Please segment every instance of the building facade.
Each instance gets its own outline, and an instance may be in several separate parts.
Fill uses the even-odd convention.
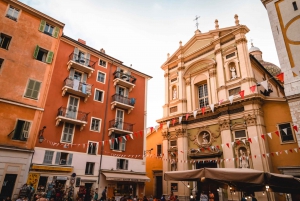
[[[289,104],[290,108],[290,112],[292,116],[294,124],[300,125],[300,109],[299,111],[300,103],[300,60],[299,56],[300,46],[300,40],[299,36],[300,26],[299,27],[300,19],[300,0],[261,0],[267,10],[271,27],[276,48],[281,68],[284,73],[286,82],[284,83],[285,93],[287,97]],[[297,133],[298,143],[300,143],[300,132]]]
[[[180,42],[179,47],[167,60],[161,67],[165,73],[165,104],[163,108],[163,118],[156,121],[164,126],[162,132],[163,171],[171,171],[197,169],[205,167],[218,168],[250,168],[270,172],[280,173],[280,166],[296,167],[300,165],[300,158],[294,126],[289,110],[282,83],[277,79],[280,72],[280,68],[262,59],[262,53],[259,48],[252,46],[248,51],[246,35],[249,31],[248,27],[239,24],[238,16],[235,15],[235,26],[224,28],[219,28],[218,21],[215,21],[215,29],[206,33],[196,30],[195,35],[184,45]],[[215,200],[240,199],[243,194],[248,196],[255,192],[235,192],[235,189],[229,188],[225,190],[211,184],[206,186],[200,182],[177,182],[163,181],[163,194],[168,195],[172,192],[178,195],[180,199],[188,199],[189,195],[198,196],[201,191],[212,191],[215,196]],[[256,192],[255,195],[258,200],[283,200],[291,195]]]
[[[31,178],[38,178],[35,183],[37,188],[43,188],[46,193],[53,187],[58,191],[64,191],[66,196],[90,196],[98,188],[100,196],[106,185],[108,197],[118,197],[125,194],[127,195],[142,196],[144,191],[145,182],[149,180],[145,173],[145,161],[143,155],[145,143],[145,137],[147,98],[147,82],[151,77],[125,65],[120,61],[106,54],[104,49],[96,50],[87,45],[85,41],[80,39],[75,40],[63,34],[60,41],[57,58],[54,69],[41,126],[47,126],[43,134],[44,140],[41,144],[37,139],[30,174]]]
[[[35,143],[38,134],[41,129],[40,123],[45,107],[46,99],[59,45],[59,41],[64,24],[16,0],[0,1],[0,86],[0,191],[0,199],[8,197],[16,199],[21,186],[26,183],[29,169],[34,150]]]

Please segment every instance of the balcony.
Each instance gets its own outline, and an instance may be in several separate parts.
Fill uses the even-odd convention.
[[[136,78],[133,76],[128,74],[121,71],[116,70],[113,74],[114,76],[114,81],[113,79],[114,85],[115,87],[117,84],[125,87],[129,89],[129,92],[132,91],[132,90],[135,86]]]
[[[77,125],[81,126],[80,127],[80,131],[82,130],[87,123],[88,115],[90,113],[87,113],[79,111],[75,111],[70,108],[69,109],[64,107],[60,107],[58,110],[57,116],[56,119],[56,126],[58,126],[60,122],[65,122]]]
[[[62,89],[62,95],[63,97],[66,93],[67,92],[71,94],[79,96],[84,98],[84,101],[85,103],[91,94],[91,87],[93,87],[89,84],[80,82],[76,80],[70,78],[66,78],[64,81],[64,85]]]
[[[69,57],[69,60],[67,64],[68,67],[67,68],[69,71],[71,68],[71,67],[75,69],[79,70],[88,74],[88,77],[92,76],[91,75],[95,70],[95,66],[96,62],[89,59],[83,58],[85,57],[80,57],[80,55],[78,54],[71,53]]]
[[[114,120],[109,121],[109,137],[113,132],[116,133],[126,135],[134,133],[133,132],[133,124],[128,123],[114,119]]]
[[[127,110],[128,114],[130,114],[130,112],[134,109],[135,99],[136,98],[128,98],[118,94],[116,94],[112,96],[111,108],[112,110],[116,107],[121,108]]]

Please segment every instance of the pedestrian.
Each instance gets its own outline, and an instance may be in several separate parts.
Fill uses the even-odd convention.
[[[200,201],[208,201],[208,196],[203,192],[205,191],[202,191],[200,197]]]
[[[214,201],[214,195],[210,190],[209,192],[209,196],[208,194],[209,198],[209,201]]]
[[[145,195],[143,198],[143,201],[148,201],[147,197]]]
[[[175,197],[172,190],[171,193],[169,197],[169,201],[174,201],[175,199]]]
[[[46,194],[44,194],[40,197],[42,198],[37,199],[37,201],[48,201],[47,197],[46,199]]]
[[[102,190],[101,199],[102,201],[106,201],[107,187],[106,185],[103,191]]]
[[[98,188],[96,188],[95,191],[93,199],[95,201],[99,200],[98,199]]]
[[[251,194],[250,196],[252,199],[252,201],[257,201],[257,200],[254,195]]]
[[[150,194],[149,201],[153,201],[153,196],[151,195]]]
[[[166,195],[162,195],[161,200],[162,201],[166,201],[165,196]]]
[[[244,195],[243,195],[241,199],[241,201],[247,201]]]
[[[27,187],[27,197],[29,201],[31,201],[32,196],[34,192],[34,188],[32,183],[30,183]]]
[[[175,201],[179,201],[178,196],[179,195],[175,195]]]

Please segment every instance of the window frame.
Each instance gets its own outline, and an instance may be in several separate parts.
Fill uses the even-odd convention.
[[[204,104],[207,104],[205,105],[202,107],[206,107],[208,106],[210,101],[209,98],[209,92],[208,88],[209,86],[207,82],[203,82],[201,83],[200,83],[196,85],[197,87],[197,104],[199,108],[202,108],[200,102],[200,100],[204,99],[202,100],[204,100]],[[206,85],[206,91],[204,91],[204,95],[204,96],[200,98],[200,94],[199,90],[201,89],[199,89],[202,85],[204,89],[204,85]],[[206,102],[206,97],[207,99],[207,103]],[[206,92],[207,94],[206,96],[205,94]]]
[[[68,144],[72,143],[71,144],[73,143],[74,135],[76,127],[77,126],[71,123],[65,122],[64,122],[62,131],[61,136],[60,143],[64,143]],[[73,129],[72,138],[70,142],[66,142],[62,141],[64,133],[64,131],[66,123],[71,124],[74,126]]]
[[[234,130],[233,132],[234,136],[234,140],[248,139],[248,134],[246,129],[237,129],[239,130]],[[238,131],[244,131],[245,133],[245,137],[236,137],[236,132],[240,132]]]
[[[104,68],[107,68],[107,61],[99,58],[99,60],[98,65]],[[100,62],[103,61],[105,62],[105,66],[101,65]]]
[[[95,163],[96,162],[86,162],[85,173],[85,175],[94,175]],[[91,163],[93,165],[92,168],[92,170],[89,169],[92,167],[90,167]],[[89,167],[88,170],[90,171],[87,171],[87,166],[89,163]],[[91,171],[91,173],[86,173],[89,172],[90,172]]]
[[[129,160],[120,158],[117,158],[116,170],[128,170],[129,168],[128,169],[129,165]],[[124,162],[123,161],[123,166],[124,166],[126,167],[120,168],[121,162],[119,161],[123,160]]]
[[[6,47],[5,48],[3,47],[2,46],[3,43],[2,42],[3,38],[0,42],[0,48],[2,49],[9,50],[10,45],[12,40],[12,36],[10,36],[4,33],[0,32],[0,38],[2,34],[2,37],[8,38],[9,40],[9,41]]]
[[[113,133],[112,135],[111,133],[110,139],[114,139],[114,140],[113,144],[111,141],[110,148],[112,151],[121,152],[126,151],[126,142],[128,142],[124,139],[122,134],[116,134],[120,136],[116,137],[115,134],[117,133]],[[115,138],[117,138],[121,137],[122,137],[122,141],[119,141],[119,139],[118,139],[118,143],[115,140]],[[114,149],[114,147],[116,143],[118,144],[118,149]],[[122,147],[123,145],[121,144],[124,144],[124,148]]]
[[[54,152],[55,151],[49,150],[45,150],[43,161],[42,165],[43,164],[53,164]],[[51,163],[49,159],[49,163],[45,162],[46,152],[52,152],[52,154]]]
[[[106,82],[106,73],[102,71],[97,70],[99,71],[97,71],[96,81],[102,84],[105,84]],[[98,77],[99,73],[105,74],[104,75],[104,81],[102,82],[98,80]]]
[[[102,103],[104,102],[104,98],[105,92],[106,91],[96,88],[94,90],[94,98],[93,96],[94,101]],[[97,90],[102,92],[102,101],[96,100],[95,97],[96,99],[95,95],[96,97],[96,92]]]
[[[6,11],[5,16],[5,17],[17,22],[18,22],[19,17],[21,12],[21,9],[15,7],[10,4],[9,3]],[[17,11],[18,11],[18,13],[17,17],[12,16],[8,15],[8,14],[10,7]]]
[[[15,125],[14,127],[14,131],[11,139],[16,141],[27,142],[27,140],[30,136],[30,133],[32,125],[32,121],[30,121],[23,119],[17,118],[19,119],[16,119]],[[25,139],[27,139],[25,140],[21,140],[21,136],[23,133],[24,129],[23,127],[19,139],[14,139],[15,134],[17,125],[18,125],[18,121],[24,121],[25,123],[29,123],[29,128],[27,132],[28,132],[28,136],[27,138],[23,137]]]
[[[25,98],[38,101],[40,96],[40,92],[42,87],[42,82],[37,80],[34,80],[29,78],[27,82],[27,83],[23,96],[23,98]],[[27,96],[26,95],[27,91],[30,81],[34,81],[35,82],[34,85],[35,87],[35,83],[38,82],[40,83],[40,86],[38,92],[37,98],[33,98],[32,95],[32,94],[34,90],[33,91],[34,87],[32,90],[31,97]]]
[[[2,69],[3,68],[4,60],[3,58],[0,58],[0,74]]]
[[[89,155],[98,155],[98,153],[99,143],[95,141],[88,141],[88,143],[87,152],[85,152]],[[95,153],[89,153],[89,148],[91,143],[94,144],[96,144],[96,148]]]
[[[102,120],[101,118],[93,117],[91,117],[90,124],[90,131],[95,132],[96,132],[100,133]],[[95,119],[101,121],[99,122],[99,126],[98,131],[94,130],[92,130],[92,120]]]
[[[162,157],[162,144],[157,144],[156,147],[156,156],[158,157]],[[159,148],[158,148],[160,145],[160,155],[159,152]]]
[[[277,123],[277,128],[279,132],[280,138],[281,145],[282,144],[289,144],[294,143],[296,142],[296,138],[293,127],[291,122],[280,122],[282,123]],[[289,124],[291,129],[293,140],[287,141],[283,141],[282,138],[282,132],[285,132],[281,130],[279,125],[283,125],[284,124]]]
[[[169,147],[171,148],[175,148],[176,146],[176,149],[178,145],[177,140],[170,140],[169,143]],[[170,142],[176,142],[176,145],[174,146],[170,145],[173,144]]]

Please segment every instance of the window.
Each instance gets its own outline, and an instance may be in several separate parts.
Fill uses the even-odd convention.
[[[37,60],[44,62],[49,64],[52,63],[53,58],[54,54],[52,51],[48,51],[44,49],[41,48],[37,45],[35,49],[33,57]]]
[[[235,136],[235,140],[236,139],[246,138],[246,131],[244,130],[238,130],[240,131],[236,131],[234,132]]]
[[[100,132],[100,122],[101,124],[100,119],[92,118],[91,118],[91,123],[90,130],[93,131]]]
[[[42,83],[34,80],[29,79],[29,80],[26,91],[24,96],[28,98],[34,99],[38,99],[39,92],[41,84]]]
[[[198,92],[199,106],[200,108],[207,107],[205,106],[209,105],[208,99],[208,95],[207,84],[203,84],[199,86],[198,87]]]
[[[128,160],[124,159],[117,159],[117,169],[128,170]]]
[[[295,1],[293,2],[292,3],[294,10],[294,11],[298,10],[297,3]]]
[[[2,66],[2,65],[4,61],[4,59],[0,58],[0,71]]]
[[[85,175],[93,175],[94,173],[94,167],[95,163],[89,162],[87,162],[86,165],[85,171]]]
[[[232,89],[227,92],[229,92],[229,96],[234,95],[238,95],[241,90],[241,87],[237,87],[237,88]]]
[[[98,82],[105,83],[105,74],[101,72],[98,72],[97,79]]]
[[[95,89],[95,93],[94,100],[101,102],[103,102],[103,91],[101,91],[97,89]]]
[[[282,123],[284,124],[279,124],[278,126],[280,133],[282,143],[289,142],[294,142],[293,128],[292,128],[290,123]]]
[[[45,192],[47,185],[48,177],[42,176],[40,176],[39,179],[37,190],[39,192]]]
[[[16,128],[15,126],[14,134],[12,138],[14,140],[27,141],[28,136],[29,138],[29,134],[30,124],[32,123],[22,120],[18,120],[17,123]]]
[[[177,147],[177,141],[175,140],[171,140],[170,143],[170,147],[173,148]]]
[[[99,62],[100,67],[101,66],[106,67],[106,61],[104,61],[100,59]]]
[[[157,156],[161,156],[162,154],[162,145],[160,144],[161,145],[157,145]]]
[[[74,130],[74,124],[66,123],[65,122],[62,136],[62,140],[61,140],[62,142],[71,143],[72,141],[73,134]]]
[[[92,155],[96,155],[97,153],[97,145],[99,145],[95,142],[89,142],[88,147],[88,154]]]
[[[0,47],[4,49],[8,50],[9,45],[11,40],[11,37],[2,33],[0,33]]]
[[[235,52],[231,53],[227,55],[226,54],[226,59],[228,59],[235,56]]]
[[[72,163],[73,154],[71,153],[61,152],[57,152],[56,155],[55,164],[60,165],[71,165]]]
[[[126,145],[126,141],[122,136],[122,135],[117,134],[113,133],[111,136],[111,142],[110,147],[112,150],[119,151],[125,151]],[[117,142],[116,140],[117,138]]]
[[[39,31],[51,36],[55,37],[56,38],[58,37],[60,29],[57,27],[55,27],[49,24],[44,20],[43,21],[42,19],[39,27]]]
[[[19,14],[19,10],[11,6],[9,6],[9,8],[7,12],[6,17],[12,19],[12,20],[17,21],[18,16]]]
[[[52,162],[54,151],[50,151],[46,150],[45,153],[44,157],[43,164],[52,164]]]

